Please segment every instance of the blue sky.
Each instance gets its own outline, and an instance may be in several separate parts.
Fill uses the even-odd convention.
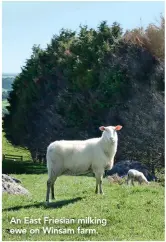
[[[124,29],[131,29],[142,25],[146,27],[149,23],[154,22],[160,17],[160,13],[164,13],[164,1],[158,2],[116,2],[105,2],[99,2],[3,2],[2,7],[2,73],[17,73],[21,71],[20,67],[24,65],[26,59],[30,57],[33,44],[39,44],[44,48],[54,34],[58,34],[61,28],[69,28],[77,31],[80,24],[86,24],[90,27],[96,28],[101,21],[106,20],[110,25],[115,21],[119,22]]]

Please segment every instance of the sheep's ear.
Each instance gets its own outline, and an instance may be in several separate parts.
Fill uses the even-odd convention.
[[[115,125],[115,130],[119,131],[120,129],[121,131],[122,127],[121,125],[117,125],[116,127]]]
[[[102,126],[98,128],[102,131],[105,131],[105,127],[103,126]]]

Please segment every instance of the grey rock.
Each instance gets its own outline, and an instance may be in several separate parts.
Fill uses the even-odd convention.
[[[21,183],[21,180],[11,177],[16,183]]]
[[[21,183],[21,181],[15,178],[13,178],[5,174],[2,174],[2,192],[5,192],[9,194],[25,195],[28,195],[29,193],[29,191],[17,183]]]

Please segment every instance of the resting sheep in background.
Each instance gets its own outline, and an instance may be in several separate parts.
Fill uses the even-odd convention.
[[[113,165],[114,159],[117,149],[118,140],[117,131],[123,127],[119,125],[116,126],[110,126],[106,127],[102,126],[99,129],[103,132],[101,138],[94,138],[86,140],[80,141],[79,140],[73,141],[66,141],[64,140],[60,141],[56,141],[50,144],[47,149],[47,156],[46,154],[47,161],[48,177],[47,185],[46,202],[49,203],[49,195],[51,190],[52,199],[54,199],[54,184],[58,176],[63,174],[67,174],[72,173],[73,175],[86,173],[87,171],[91,170],[94,172],[96,179],[96,188],[95,192],[98,193],[98,185],[100,189],[100,194],[103,194],[102,187],[102,180],[105,168],[111,169]]]
[[[127,177],[127,183],[128,185],[130,180],[133,186],[134,184],[134,180],[139,182],[141,185],[144,181],[146,184],[150,184],[149,183],[143,173],[138,171],[134,169],[130,169],[128,172]]]

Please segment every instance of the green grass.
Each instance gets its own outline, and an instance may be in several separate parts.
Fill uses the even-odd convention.
[[[56,202],[51,202],[49,207],[46,207],[44,203],[45,199],[47,174],[42,174],[38,175],[34,174],[28,175],[22,174],[20,175],[13,175],[17,178],[21,179],[23,185],[30,191],[31,195],[29,196],[8,195],[8,194],[3,195],[3,240],[24,240],[22,241],[30,240],[35,241],[39,240],[43,241],[68,240],[119,240],[136,241],[164,240],[164,188],[156,184],[152,184],[149,186],[142,186],[128,187],[124,185],[110,185],[106,178],[104,181],[104,189],[105,195],[98,195],[94,194],[95,183],[95,179],[91,177],[77,177],[63,176],[58,179],[55,185],[56,195]],[[79,226],[77,223],[68,225],[61,224],[55,225],[56,224],[43,225],[44,216],[48,216],[51,218],[71,218],[75,219],[87,217],[105,219],[107,220],[107,226],[102,226],[101,224],[95,225],[87,225],[89,224],[80,225],[81,228],[92,229],[96,229],[97,234],[86,234],[82,235],[77,233],[77,227]],[[57,228],[73,228],[76,234],[44,234],[41,227],[47,227],[45,226]],[[27,228],[27,234],[17,235],[13,235],[8,232],[12,229],[20,228]],[[27,225],[23,223],[25,217],[29,217],[35,219],[41,219],[41,224],[35,224]],[[21,219],[22,223],[20,224],[10,224],[12,217]],[[39,228],[40,233],[31,235],[29,230],[32,229]]]
[[[2,140],[3,154],[16,155],[24,156],[23,157],[24,160],[30,160],[31,158],[29,151],[25,149],[18,147],[13,147],[6,139],[4,135],[4,133],[2,133]]]
[[[21,180],[24,187],[29,190],[30,195],[26,196],[3,194],[2,215],[3,235],[3,241],[28,241],[49,241],[98,240],[117,241],[115,240],[138,241],[151,241],[157,240],[164,241],[164,187],[157,183],[152,183],[148,186],[141,186],[129,187],[124,184],[120,185],[116,184],[111,185],[105,177],[103,182],[104,196],[94,194],[95,184],[95,178],[86,176],[62,176],[58,178],[55,184],[55,190],[56,200],[51,202],[48,208],[45,204],[46,188],[47,175],[46,172],[46,167],[30,162],[29,153],[25,150],[12,147],[3,136],[3,152],[18,154],[24,154],[25,162],[3,161],[2,166],[3,172],[11,175]],[[77,219],[87,217],[105,219],[108,221],[105,227],[100,224],[89,224],[77,225]],[[43,218],[47,216],[54,219],[61,218],[74,218],[75,224],[44,224]],[[50,227],[63,229],[68,228],[74,229],[74,234],[44,234],[42,228],[47,226]],[[76,228],[80,226],[83,229],[95,229],[97,234],[78,234]],[[24,224],[24,217],[36,219],[41,219],[41,224]],[[26,234],[11,234],[11,229],[23,229],[27,229]],[[21,224],[11,224],[10,222],[13,217],[16,219],[21,219]],[[30,229],[38,229],[40,234],[30,234]]]

